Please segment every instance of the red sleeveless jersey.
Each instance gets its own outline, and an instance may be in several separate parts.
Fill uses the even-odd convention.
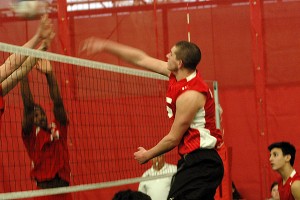
[[[294,181],[300,181],[300,175],[294,170],[289,178],[283,186],[283,182],[282,177],[278,182],[278,187],[279,195],[281,200],[295,200],[291,192],[291,186]]]
[[[179,81],[176,80],[175,76],[171,73],[169,80],[169,85],[168,87],[166,100],[167,106],[168,117],[174,121],[176,112],[176,103],[177,99],[180,95],[186,91],[190,90],[194,90],[200,92],[206,96],[206,102],[203,108],[200,109],[196,114],[189,128],[185,133],[178,147],[178,151],[180,155],[184,155],[193,151],[200,148],[208,149],[212,149],[216,147],[216,144],[222,143],[222,135],[220,131],[216,129],[215,118],[215,105],[213,97],[211,92],[208,86],[202,79],[198,71],[196,71],[186,78]]]
[[[30,158],[32,160],[32,164],[31,177],[38,181],[42,181],[49,180],[55,177],[56,174],[58,174],[60,178],[64,179],[66,181],[70,182],[70,173],[69,156],[67,140],[67,126],[63,126],[58,122],[56,121],[51,124],[49,132],[38,127],[34,126],[30,134],[31,135],[26,136],[23,132],[22,138]],[[59,135],[59,139],[53,139],[50,134],[54,131],[58,131]]]

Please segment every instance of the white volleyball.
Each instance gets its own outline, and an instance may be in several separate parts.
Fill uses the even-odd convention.
[[[12,5],[13,9],[13,10],[16,14],[19,17],[31,19],[29,18],[35,18],[40,16],[46,13],[48,4],[46,1],[40,0],[22,0]]]

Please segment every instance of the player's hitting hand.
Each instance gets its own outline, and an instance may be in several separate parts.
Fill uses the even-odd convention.
[[[138,151],[134,153],[134,159],[138,161],[140,164],[144,164],[148,162],[149,161],[149,157],[148,159],[146,155],[147,151],[147,150],[142,147],[138,147]]]
[[[86,39],[83,44],[81,50],[81,52],[85,52],[88,55],[92,55],[97,53],[103,50],[107,42],[108,41],[103,39],[92,37],[87,39]]]

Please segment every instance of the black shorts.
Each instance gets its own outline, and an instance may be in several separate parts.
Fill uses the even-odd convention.
[[[66,181],[62,179],[57,175],[53,178],[54,179],[43,181],[37,181],[36,184],[37,182],[37,187],[41,189],[55,188],[60,187],[64,187],[69,186],[69,182]]]
[[[198,149],[184,156],[178,161],[177,168],[177,173],[173,175],[170,191],[167,200],[214,200],[215,193],[217,188],[221,183],[224,174],[224,170],[223,163],[219,155],[216,150],[212,149]]]

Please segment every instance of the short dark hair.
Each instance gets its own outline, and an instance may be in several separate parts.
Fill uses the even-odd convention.
[[[272,183],[270,190],[272,193],[272,189],[277,185],[278,185],[278,182],[276,181]]]
[[[292,167],[294,164],[295,157],[296,151],[295,147],[293,147],[295,146],[289,143],[290,142],[286,142],[282,141],[284,142],[280,142],[272,143],[273,144],[269,145],[268,150],[271,152],[272,149],[277,148],[281,149],[283,153],[283,155],[289,155],[291,156],[290,163]]]
[[[114,196],[112,200],[151,200],[150,196],[139,191],[133,191],[129,189],[127,190],[125,190],[117,192]]]
[[[46,113],[42,106],[38,104],[35,103],[34,106],[35,111],[37,109],[39,109],[43,114],[47,114]]]
[[[184,41],[180,41],[175,44],[175,45],[177,48],[177,49],[175,53],[178,60],[182,60],[184,67],[194,70],[195,70],[201,59],[201,51],[199,47],[195,44],[190,42]]]

